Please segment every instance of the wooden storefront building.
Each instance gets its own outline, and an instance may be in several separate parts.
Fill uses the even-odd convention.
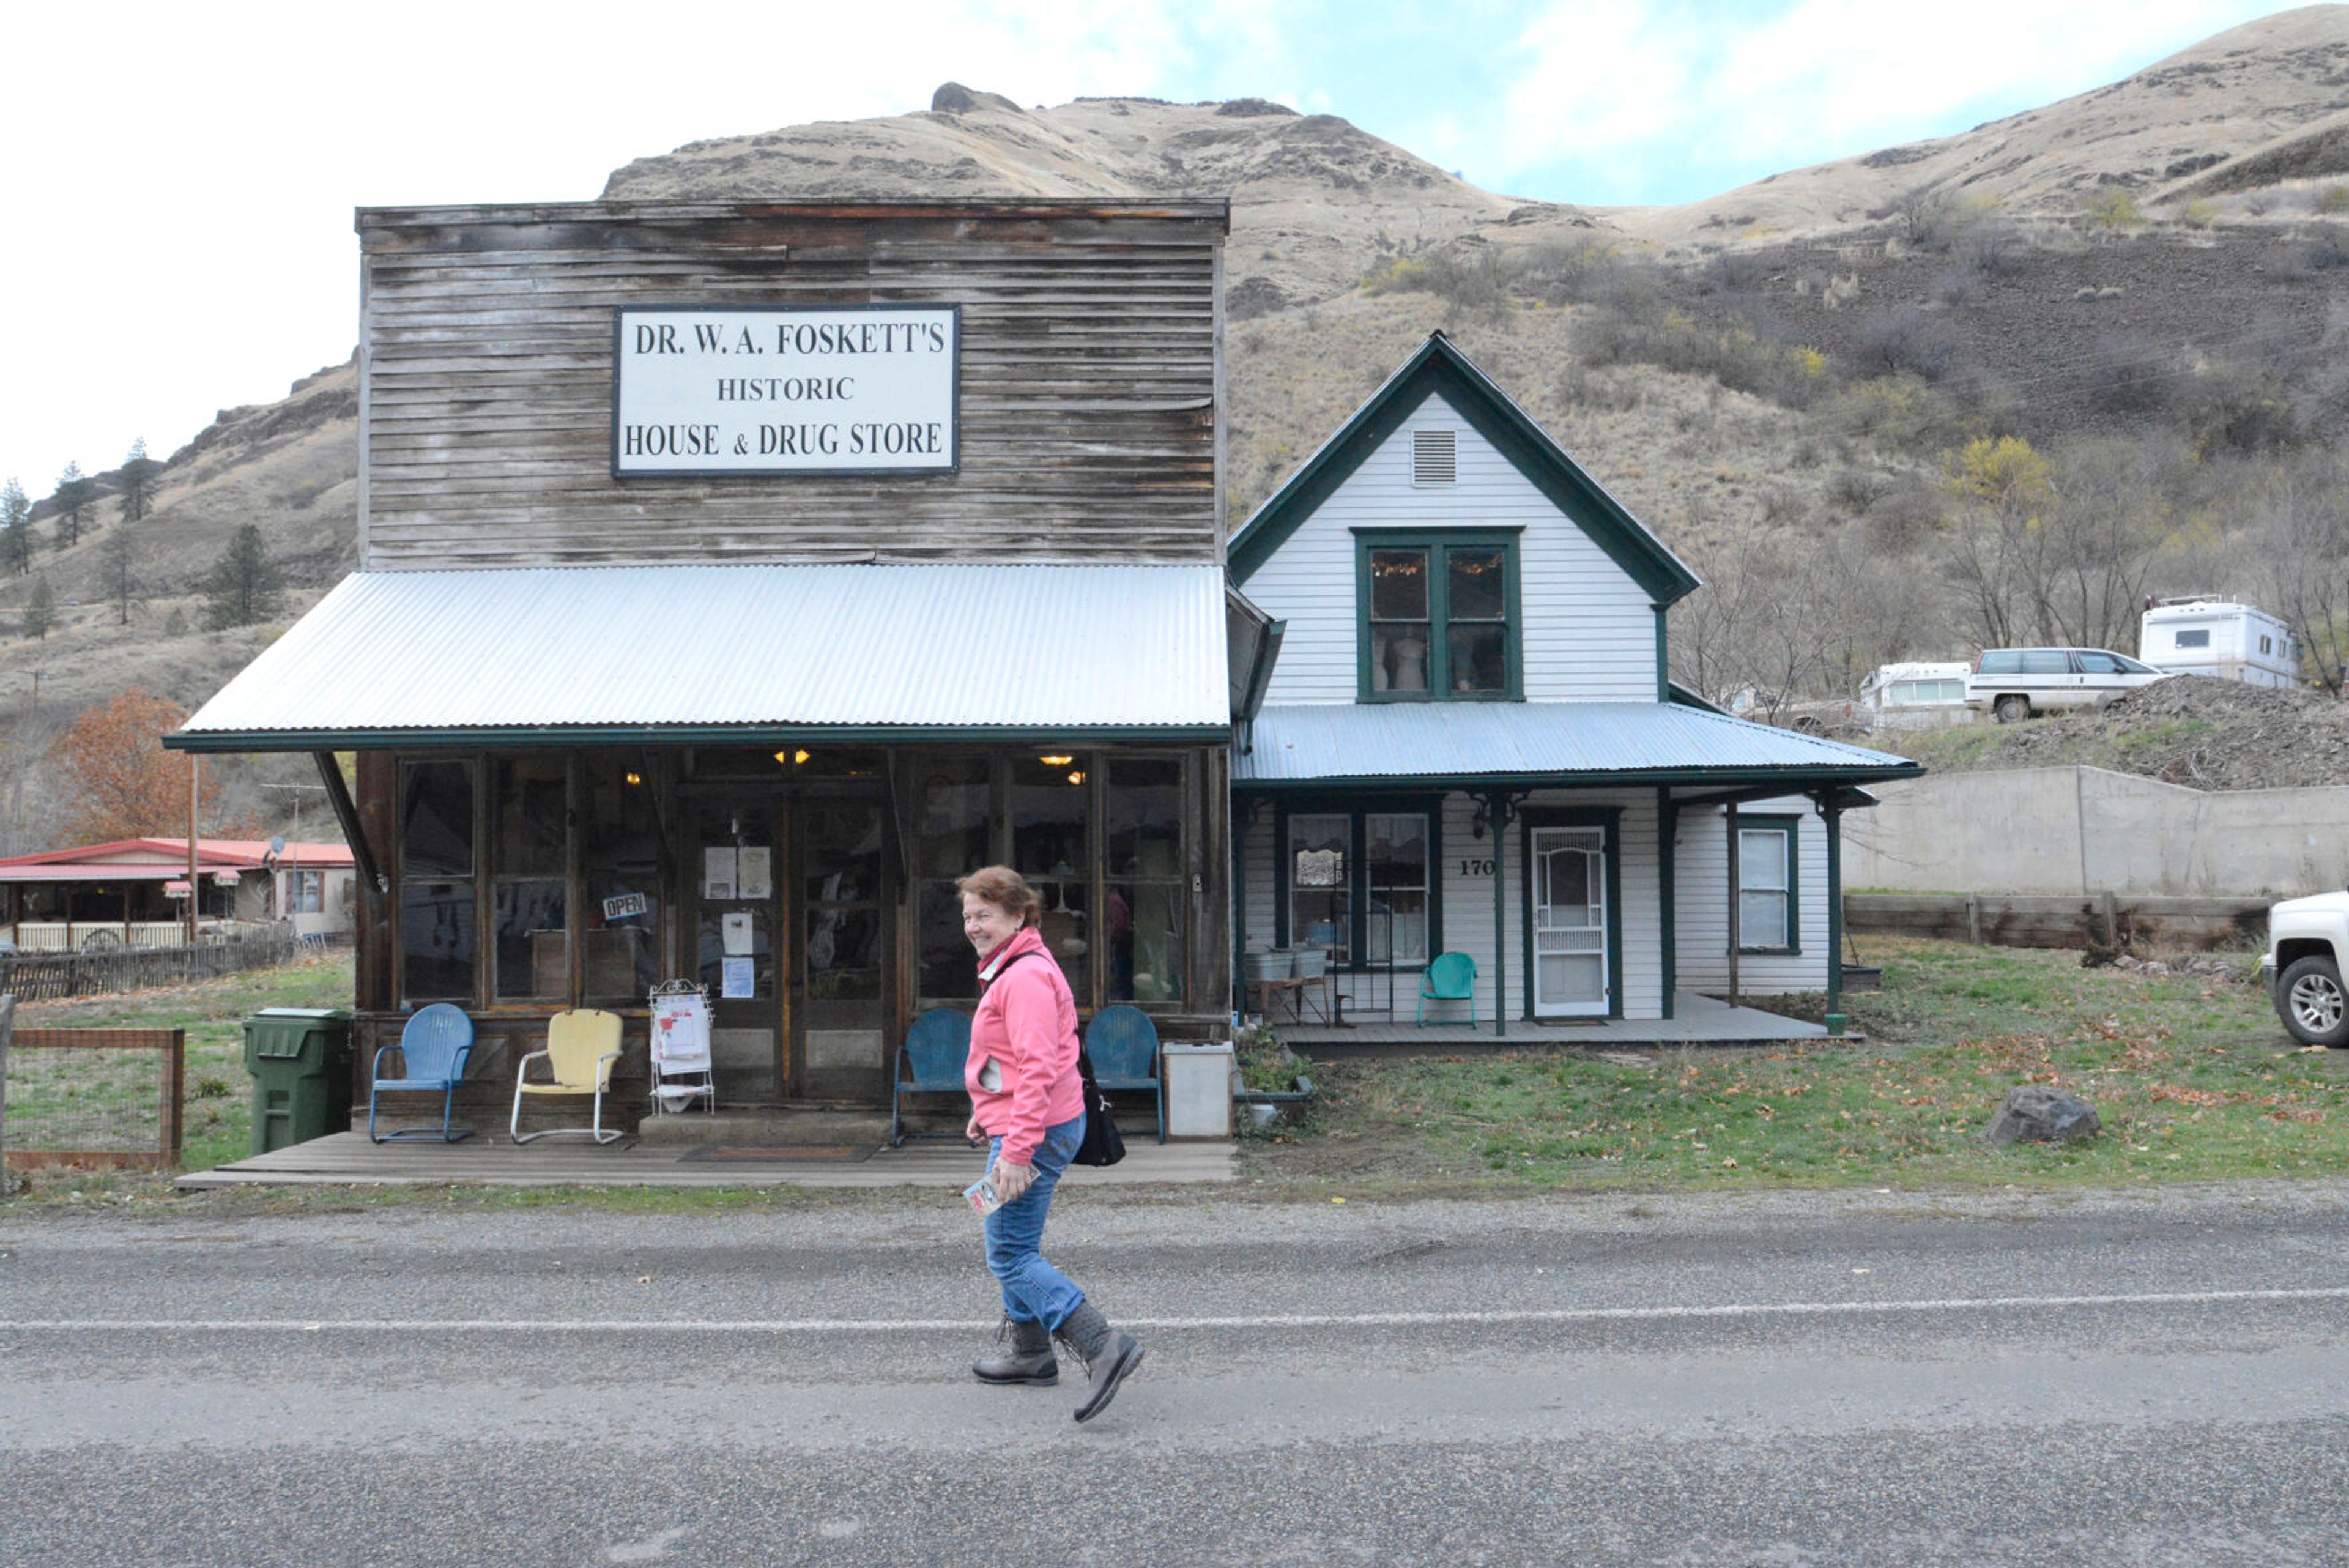
[[[1235,699],[1257,618],[1226,588],[1221,472],[1221,202],[585,204],[364,211],[359,568],[168,742],[193,750],[316,753],[360,864],[357,992],[360,1064],[421,1004],[454,1001],[475,1018],[477,1110],[500,1103],[555,1011],[607,1007],[626,1020],[619,1110],[645,1109],[647,992],[659,981],[700,980],[714,999],[719,1097],[731,1105],[885,1102],[895,1044],[919,1011],[976,999],[953,877],[994,860],[1029,874],[1081,1009],[1131,1001],[1173,1038],[1212,1036],[1230,1012],[1228,775]],[[357,753],[357,790],[346,793],[333,753]]]

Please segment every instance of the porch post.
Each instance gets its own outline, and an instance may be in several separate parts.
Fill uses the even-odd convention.
[[[198,877],[199,856],[198,840],[201,753],[191,752],[189,755],[191,766],[187,848],[189,890],[184,917],[186,946],[195,946],[200,919],[199,908],[200,888]],[[129,945],[128,904],[126,899],[125,945]]]
[[[1728,1001],[1732,1007],[1740,1005],[1739,996],[1740,976],[1739,962],[1741,903],[1740,898],[1740,867],[1737,802],[1733,798],[1725,804],[1728,940],[1727,956]]]
[[[1657,792],[1660,900],[1660,934],[1661,984],[1661,1016],[1666,1020],[1673,1019],[1677,980],[1676,926],[1676,852],[1677,810],[1669,787],[1660,787]]]
[[[1487,797],[1494,835],[1495,857],[1494,944],[1495,984],[1495,997],[1494,1012],[1496,1039],[1506,1038],[1508,1005],[1506,959],[1506,859],[1504,848],[1508,812],[1506,794],[1496,791]]]
[[[1842,978],[1843,915],[1840,857],[1840,824],[1841,807],[1830,791],[1821,796],[1821,808],[1825,825],[1828,935],[1826,1010],[1831,1033],[1840,1033]]]

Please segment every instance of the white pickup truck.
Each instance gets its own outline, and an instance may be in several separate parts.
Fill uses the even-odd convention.
[[[2349,1046],[2349,990],[2344,990],[2344,960],[2349,956],[2349,890],[2281,901],[2271,908],[2270,948],[2261,961],[2262,975],[2280,1017],[2292,1035],[2304,1044],[2337,1047]]]

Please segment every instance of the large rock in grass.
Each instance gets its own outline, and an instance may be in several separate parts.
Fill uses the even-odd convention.
[[[1988,1143],[2003,1146],[2019,1141],[2061,1142],[2093,1136],[2100,1130],[2100,1121],[2092,1106],[2075,1095],[2048,1085],[2026,1085],[2008,1090],[1983,1135]]]

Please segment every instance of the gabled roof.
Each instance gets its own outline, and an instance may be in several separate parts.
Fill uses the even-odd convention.
[[[1700,587],[1696,576],[1439,330],[1433,334],[1229,540],[1227,556],[1234,580],[1242,583],[1432,395],[1438,394],[1662,607]]]

